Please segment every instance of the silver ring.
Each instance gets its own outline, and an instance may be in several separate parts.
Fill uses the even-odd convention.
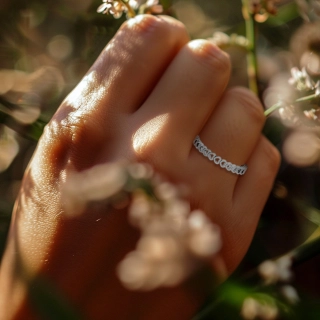
[[[239,166],[231,163],[212,152],[211,150],[204,145],[199,136],[197,136],[193,142],[193,144],[198,151],[211,161],[218,165],[222,168],[227,170],[228,171],[238,175],[244,175],[248,168],[247,165],[243,165]]]

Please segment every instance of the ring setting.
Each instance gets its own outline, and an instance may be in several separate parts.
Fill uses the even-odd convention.
[[[219,156],[218,156],[208,148],[204,145],[199,136],[198,136],[194,139],[193,143],[194,147],[202,154],[211,161],[218,165],[222,168],[227,170],[228,171],[238,175],[244,175],[248,168],[247,165],[243,165],[239,166],[227,161],[227,160],[223,159]]]

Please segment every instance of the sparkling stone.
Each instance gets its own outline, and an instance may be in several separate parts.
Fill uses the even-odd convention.
[[[224,160],[221,160],[220,165],[221,168],[226,168],[227,164],[228,164],[226,160],[222,159]]]
[[[218,165],[219,165],[222,159],[220,158],[222,157],[215,157],[214,159],[214,163]]]

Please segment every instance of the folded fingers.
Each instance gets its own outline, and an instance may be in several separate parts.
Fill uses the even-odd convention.
[[[88,128],[92,121],[94,128],[103,127],[114,125],[121,116],[129,114],[137,110],[146,99],[165,70],[180,49],[189,39],[185,28],[182,23],[172,18],[163,16],[157,17],[150,15],[139,15],[125,23],[106,47],[80,83],[67,98],[60,109],[56,118],[72,122],[86,118]],[[71,114],[68,120],[67,114]]]
[[[181,161],[189,156],[191,144],[195,136],[203,127],[218,103],[228,83],[230,72],[230,62],[228,56],[210,42],[203,40],[197,40],[189,43],[182,48],[170,65],[149,97],[135,115],[139,129],[133,135],[133,145],[136,152],[142,159],[146,153],[163,160],[163,154],[168,156],[167,162],[172,162],[177,159]]]

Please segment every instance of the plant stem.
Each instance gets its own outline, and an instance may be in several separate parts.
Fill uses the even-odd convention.
[[[42,133],[47,122],[42,119],[37,119],[34,123],[27,125],[23,125],[21,124],[13,118],[11,117],[0,109],[0,125],[5,125],[19,134],[23,137],[30,140],[37,141],[38,141]]]
[[[265,117],[267,117],[275,111],[283,106],[284,105],[280,102],[278,102],[278,103],[274,105],[268,109],[264,112]]]
[[[320,237],[318,237],[313,240],[307,242],[296,248],[284,255],[292,259],[292,267],[295,267],[306,261],[307,261],[320,254]],[[243,285],[252,286],[256,288],[259,287],[259,282],[261,282],[261,278],[258,272],[257,268],[256,268],[245,275],[241,278],[239,283],[242,283]],[[217,305],[223,301],[220,296],[220,299],[215,296],[216,300],[209,304],[194,317],[193,316],[192,320],[199,320],[206,319],[212,310],[214,310]],[[226,285],[229,280],[227,280],[225,284],[222,284],[222,286]]]
[[[249,9],[248,0],[242,0],[243,8],[243,16],[245,20],[246,36],[249,41],[247,56],[247,71],[248,77],[249,87],[258,97],[259,93],[257,79],[258,70],[258,66],[256,52],[256,44],[255,27],[255,23],[254,16]]]
[[[126,0],[121,0],[122,3],[127,7],[128,11],[128,17],[129,15],[131,19],[132,18],[136,16],[136,13],[135,12],[130,5]]]
[[[191,319],[193,320],[202,320],[207,318],[207,317],[210,313],[220,301],[216,301],[213,303],[208,305],[202,310]]]
[[[295,103],[311,100],[317,98],[318,96],[317,94],[313,94],[308,96],[306,96],[298,99],[293,103]]]
[[[275,111],[280,108],[283,107],[283,103],[281,102],[279,102],[277,103],[265,111],[264,114],[267,117]],[[317,98],[318,96],[317,94],[313,94],[308,96],[302,97],[300,98],[291,103],[292,104],[293,104],[297,103],[311,100]]]
[[[319,254],[320,254],[320,237],[318,237],[313,240],[309,241],[308,241],[290,252],[288,255],[290,255],[293,259],[293,266],[295,266],[300,264],[311,259]]]

